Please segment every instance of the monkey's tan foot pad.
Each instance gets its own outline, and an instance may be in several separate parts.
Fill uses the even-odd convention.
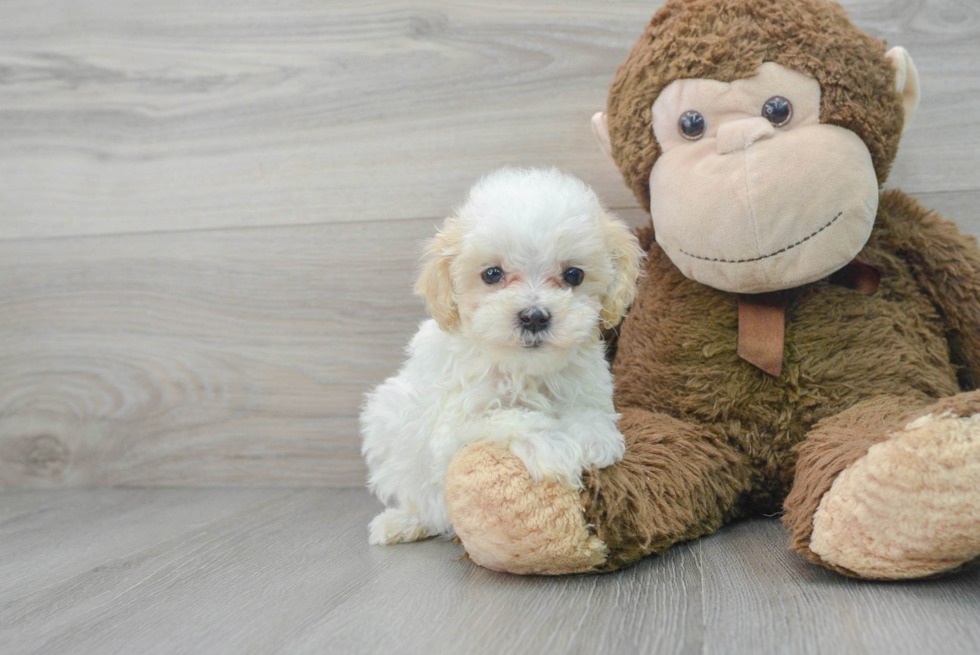
[[[880,579],[907,579],[932,575],[951,569],[980,556],[980,413],[966,418],[946,414],[919,417],[890,438],[871,447],[866,455],[841,473],[822,499],[814,518],[810,549],[825,562],[865,578]]]
[[[456,455],[449,468],[445,489],[446,506],[453,525],[471,560],[488,569],[513,573],[554,575],[586,572],[594,569],[606,560],[606,545],[588,530],[578,491],[558,482],[532,480],[522,462],[505,448],[486,442],[467,446]]]

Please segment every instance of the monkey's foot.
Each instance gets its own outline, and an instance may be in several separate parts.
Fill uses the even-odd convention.
[[[446,507],[456,532],[471,559],[485,568],[513,573],[553,575],[586,572],[594,569],[606,560],[606,545],[588,530],[579,493],[567,485],[554,481],[533,481],[521,461],[505,448],[486,442],[467,446],[455,456],[449,468],[445,489]]]
[[[825,562],[865,578],[882,579],[904,579],[928,576],[952,569],[980,556],[980,413],[966,418],[947,414],[921,416],[887,440],[872,446],[864,456],[842,472],[822,499],[813,520],[813,530],[809,548]]]

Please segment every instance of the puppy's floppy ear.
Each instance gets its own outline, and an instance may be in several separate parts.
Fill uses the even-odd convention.
[[[603,212],[602,219],[607,247],[612,254],[615,269],[613,279],[603,295],[601,317],[605,328],[609,328],[617,326],[636,297],[636,282],[640,272],[640,265],[645,255],[636,237],[625,223],[607,212]]]
[[[422,260],[422,268],[415,286],[415,292],[426,300],[427,308],[442,330],[451,331],[458,327],[459,315],[450,268],[454,259],[459,253],[464,230],[458,219],[449,218],[434,238],[427,243]]]

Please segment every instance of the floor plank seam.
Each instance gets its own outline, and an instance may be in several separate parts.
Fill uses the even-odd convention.
[[[249,231],[302,229],[347,228],[354,226],[380,226],[416,222],[437,222],[443,220],[446,215],[433,215],[429,216],[407,216],[391,218],[375,218],[363,220],[321,221],[282,223],[268,223],[249,225],[207,226],[209,227],[100,232],[90,233],[60,234],[47,236],[0,237],[0,244],[10,244],[67,241],[71,240],[166,236],[228,232],[241,233]],[[959,189],[946,189],[935,191],[888,185],[881,190],[899,189],[913,196],[927,195],[933,197],[980,192],[980,187],[971,187]],[[606,207],[613,212],[629,212],[640,211],[647,213],[637,204]],[[451,207],[447,207],[447,214],[451,212]],[[958,217],[945,217],[954,220]]]

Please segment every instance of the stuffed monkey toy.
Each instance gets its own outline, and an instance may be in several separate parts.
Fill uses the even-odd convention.
[[[642,206],[651,212],[652,227],[642,232],[649,254],[638,298],[621,328],[614,362],[615,400],[628,450],[620,464],[584,472],[581,488],[531,478],[516,457],[488,443],[473,444],[455,456],[444,492],[450,518],[471,559],[488,568],[516,573],[557,574],[614,570],[747,515],[781,512],[794,550],[809,560],[849,576],[883,579],[921,578],[954,569],[980,556],[980,300],[980,257],[975,240],[898,190],[880,191],[919,99],[917,71],[904,48],[891,48],[855,28],[839,5],[821,0],[671,0],[655,14],[612,82],[606,113],[595,116],[592,126]]]

